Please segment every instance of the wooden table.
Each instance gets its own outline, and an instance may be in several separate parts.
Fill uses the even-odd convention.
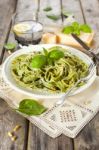
[[[99,114],[97,114],[93,120],[88,124],[86,126],[79,134],[75,139],[72,139],[67,137],[63,135],[55,139],[51,138],[27,120],[15,112],[6,104],[4,100],[0,99],[0,150],[98,150],[99,148]],[[17,12],[23,11],[24,15],[30,11],[34,14],[35,13],[39,21],[45,24],[52,25],[60,25],[65,24],[65,20],[64,18],[60,18],[57,22],[54,22],[46,17],[46,13],[43,10],[45,7],[50,6],[53,8],[53,14],[57,13],[61,14],[62,7],[63,9],[64,7],[66,11],[73,12],[77,20],[82,23],[84,22],[89,24],[97,31],[99,31],[99,1],[97,0],[43,0],[0,0],[0,57],[1,55],[0,60],[2,63],[4,60],[8,55],[9,54],[5,51],[3,47],[5,42],[15,42],[11,28],[12,24],[11,23],[11,18],[14,13]],[[23,127],[18,131],[18,140],[13,144],[8,136],[7,137],[7,132],[11,130],[17,123]],[[99,46],[98,42],[96,42],[96,45]],[[96,40],[99,40],[98,36]]]

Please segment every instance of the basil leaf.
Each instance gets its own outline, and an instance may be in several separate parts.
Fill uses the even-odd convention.
[[[81,35],[80,34],[81,31],[87,33],[91,33],[92,31],[90,27],[86,24],[81,25],[77,22],[73,22],[70,26],[65,26],[62,30],[63,33],[65,34],[69,34],[73,33],[77,35]]]
[[[53,66],[54,64],[54,60],[52,58],[48,57],[47,61],[48,65],[49,65]]]
[[[39,115],[46,111],[47,110],[44,106],[40,104],[36,101],[32,99],[26,99],[22,100],[19,104],[19,108],[16,110],[18,111],[25,114],[30,116],[33,115]]]
[[[46,15],[48,18],[53,20],[56,21],[60,19],[60,16],[58,15]]]
[[[80,26],[78,22],[73,22],[72,25],[74,31],[72,32],[75,33],[73,34],[80,35]]]
[[[14,50],[16,46],[16,44],[14,43],[8,43],[4,45],[4,48],[7,50]]]
[[[79,28],[79,23],[77,22],[73,22],[72,25],[74,28]]]
[[[51,50],[53,51],[49,52],[49,57],[56,60],[60,59],[60,58],[64,57],[64,53],[62,51],[58,50]]]
[[[51,8],[50,6],[43,9],[43,10],[47,12],[52,10],[52,6]]]
[[[89,25],[85,24],[81,25],[80,26],[80,30],[86,33],[91,33],[92,31],[92,30]]]
[[[37,55],[33,57],[31,63],[31,67],[36,68],[41,68],[46,64],[47,60],[46,56],[42,55]]]
[[[74,31],[72,26],[67,26],[63,28],[62,31],[64,34],[70,34],[74,32],[72,31]]]
[[[80,35],[80,30],[78,29],[79,30],[75,30],[73,33],[77,35]]]

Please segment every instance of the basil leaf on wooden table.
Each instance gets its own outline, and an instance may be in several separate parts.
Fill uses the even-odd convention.
[[[15,49],[16,45],[15,43],[8,43],[4,45],[4,47],[6,50],[10,50],[11,51]]]
[[[43,10],[47,12],[52,10],[52,7],[49,6],[43,9]]]
[[[25,99],[23,100],[19,103],[19,108],[16,110],[18,111],[25,114],[30,116],[35,115],[39,115],[46,111],[48,109],[43,106],[44,105],[38,104],[40,103],[32,99]]]
[[[53,20],[56,21],[60,19],[60,16],[58,15],[46,15],[48,18]]]

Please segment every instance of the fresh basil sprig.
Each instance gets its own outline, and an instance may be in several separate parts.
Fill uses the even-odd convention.
[[[43,9],[43,10],[47,12],[52,10],[52,7],[49,6]]]
[[[73,33],[77,35],[80,35],[81,31],[87,33],[91,33],[92,31],[91,27],[89,25],[85,24],[80,24],[77,22],[73,22],[71,25],[67,26],[65,26],[62,30],[63,33],[66,34],[72,34]]]
[[[55,61],[63,57],[64,57],[64,53],[63,52],[60,48],[60,47],[57,46],[50,49],[52,50],[48,52],[48,50],[44,48],[43,49],[44,54],[38,54],[33,57],[30,64],[32,68],[41,68],[45,66],[46,65],[53,65]]]
[[[48,109],[46,108],[42,105],[40,104],[36,101],[32,99],[26,99],[22,100],[19,104],[19,108],[17,109],[16,110],[20,112],[30,116],[35,115],[39,115],[46,111]]]

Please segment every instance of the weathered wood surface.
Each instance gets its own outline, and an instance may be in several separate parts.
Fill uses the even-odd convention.
[[[2,100],[0,100],[0,139],[2,139],[2,141],[0,141],[0,150],[7,150],[5,149],[11,150],[9,149],[23,150],[27,149],[28,150],[67,150],[98,150],[99,148],[99,127],[98,123],[99,119],[99,114],[88,124],[74,140],[67,137],[63,135],[55,139],[50,138],[50,137],[43,132],[34,125],[30,123],[24,118],[17,114],[9,108],[7,104]],[[82,23],[84,22],[88,23],[92,25],[97,32],[99,28],[99,1],[97,0],[65,0],[24,0],[18,0],[17,6],[16,8],[16,12],[24,12],[24,15],[21,19],[24,19],[25,16],[29,19],[33,18],[36,19],[36,18],[45,25],[56,25],[58,26],[66,23],[64,18],[62,23],[62,18],[61,18],[57,21],[56,22],[51,20],[46,17],[46,14],[61,14],[61,9],[63,8],[68,12],[72,12],[75,16],[78,21]],[[12,29],[8,35],[9,28],[11,21],[11,17],[15,9],[15,6],[16,0],[1,0],[0,3],[0,34],[2,37],[0,36],[0,43],[3,43],[0,45],[1,51],[2,51],[5,40],[9,41],[10,42],[15,42]],[[7,136],[7,132],[13,128],[16,124],[22,125],[22,128],[18,131],[19,139],[13,144]],[[47,12],[49,13],[44,12],[43,9],[48,6],[50,6],[53,8],[52,12]],[[3,60],[9,55],[6,51],[4,54]],[[99,46],[98,42],[94,43],[98,46]],[[6,19],[4,19],[4,14],[6,17]],[[8,19],[6,14],[6,13],[8,14]],[[1,30],[5,30],[2,33]],[[1,11],[1,7],[2,9],[2,14]],[[26,16],[25,15],[26,13],[28,15]],[[3,21],[1,22],[2,17]],[[5,23],[8,21],[8,24]],[[28,126],[28,122],[29,124],[29,129]],[[99,40],[98,35],[97,38]],[[6,11],[3,10],[6,9]],[[8,6],[7,8],[5,7]]]
[[[56,0],[50,1],[52,0],[48,1],[50,0],[40,0],[39,8],[38,17],[39,21],[43,23],[44,26],[52,26],[50,25],[54,26],[58,26],[62,25],[61,10],[61,1],[60,0]],[[53,15],[52,14],[61,16],[60,17],[57,21],[53,21],[53,20],[48,18],[47,15]],[[51,11],[47,12],[44,11],[44,8],[48,7],[49,6],[53,9]]]
[[[88,124],[86,126],[79,134],[74,140],[74,149],[77,150],[98,150],[99,148],[99,112],[92,121]]]
[[[62,8],[67,12],[68,12],[72,13],[77,21],[81,23],[85,23],[84,22],[82,11],[80,5],[80,1],[78,0],[62,0]],[[65,17],[63,21],[63,22],[65,26],[66,20],[66,19]]]
[[[47,135],[39,129],[33,125],[31,124],[30,123],[29,133],[28,146],[28,150],[73,150],[73,146],[71,140],[65,136],[63,135],[62,135],[59,137],[55,139],[53,139]]]
[[[79,150],[98,150],[99,148],[99,112],[96,117],[88,124],[86,126],[77,137],[78,138],[74,139],[74,149]],[[94,28],[97,33],[99,32],[99,1],[97,0],[93,0],[95,1],[91,0],[92,1],[88,0],[87,1],[85,0],[81,0],[81,5],[83,12],[85,22],[89,24]],[[96,35],[94,46],[95,44],[95,47],[99,46],[99,35],[97,37]],[[99,49],[97,49],[96,52],[97,54],[99,51]]]
[[[11,110],[13,109],[9,107],[4,101],[5,100],[0,99],[0,150],[23,150],[23,149],[25,150],[26,148],[27,132],[27,126],[28,124],[25,118],[22,117],[18,114],[14,112],[16,111]],[[16,142],[15,143],[11,141],[10,137],[8,136],[8,132],[11,131],[12,131],[12,130],[16,125],[20,125],[22,126],[18,132],[17,133],[18,138]]]
[[[10,108],[9,107],[1,98],[0,100],[0,139],[3,139],[1,140],[0,141],[0,150],[15,150],[13,149],[20,150],[25,150],[27,146],[28,123],[28,121],[24,118],[18,114]],[[8,53],[3,50],[5,49],[2,48],[5,42],[5,37],[6,39],[6,41],[13,42],[15,42],[12,32],[12,31],[9,30],[12,28],[8,25],[11,23],[12,14],[14,13],[14,9],[16,8],[16,0],[3,0],[1,4],[1,0],[0,2],[0,14],[2,17],[0,20],[0,27],[3,26],[2,33],[3,31],[2,40],[0,42],[2,44],[1,51],[5,52],[3,58],[6,58],[8,55]],[[22,127],[18,132],[18,139],[15,143],[11,141],[12,140],[8,137],[7,132],[12,130],[17,124],[22,126]],[[4,17],[5,17],[4,21],[1,19]],[[7,34],[7,31],[10,31],[10,33]],[[19,10],[19,6],[18,5],[17,10]],[[1,7],[2,9],[4,11],[1,11]],[[7,13],[6,15],[3,14]],[[8,10],[6,11],[4,10]],[[5,11],[5,13],[3,12]],[[6,33],[5,31],[6,29]],[[0,37],[1,39],[1,35]],[[14,5],[15,3],[15,6]],[[7,7],[9,8],[6,8]]]
[[[3,48],[4,44],[7,39],[7,35],[9,31],[10,27],[11,19],[12,15],[15,10],[16,6],[16,0],[2,0],[4,1],[0,0],[0,63],[1,63],[3,52]]]

